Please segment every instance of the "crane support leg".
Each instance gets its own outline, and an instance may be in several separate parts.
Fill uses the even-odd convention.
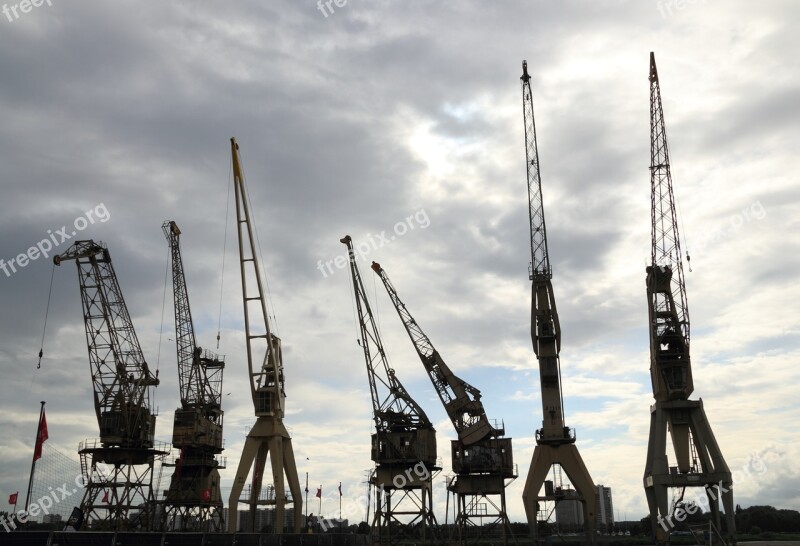
[[[270,457],[275,495],[274,501],[275,509],[275,520],[274,533],[279,534],[284,532],[285,505],[287,500],[286,485],[288,485],[294,509],[293,526],[292,532],[300,534],[302,521],[302,496],[291,439],[283,424],[267,418],[259,418],[247,436],[229,500],[228,532],[237,532],[237,508],[240,501],[241,493],[252,467],[254,478],[248,502],[251,512],[248,525],[250,531],[257,532],[253,527],[255,522],[255,511],[259,505],[272,504],[271,500],[267,501],[259,500],[267,456]]]
[[[584,509],[584,525],[588,544],[595,544],[595,524],[596,502],[595,496],[596,492],[593,481],[575,445],[571,444],[552,445],[546,444],[538,444],[535,448],[523,493],[523,500],[532,537],[536,538],[537,526],[537,507],[539,499],[539,493],[552,466],[557,463],[562,467],[581,498]]]
[[[229,499],[228,532],[235,533],[238,529],[238,507],[240,500],[241,493],[245,484],[247,477],[255,459],[260,446],[255,439],[248,435],[243,449]]]
[[[651,408],[651,423],[644,482],[653,532],[657,543],[665,542],[676,526],[684,520],[685,516],[669,504],[669,488],[704,487],[709,510],[716,528],[722,531],[719,504],[721,498],[725,515],[725,539],[728,544],[736,544],[731,473],[722,455],[704,411],[702,401],[678,400],[670,402],[657,401]],[[696,453],[696,459],[690,460],[685,469],[680,465],[669,467],[666,440],[669,431],[675,449],[686,445],[691,453]],[[681,459],[676,456],[677,461],[681,464]]]
[[[293,532],[300,533],[302,521],[302,498],[299,481],[291,478],[298,476],[290,437],[274,436],[269,442],[273,475],[273,481],[276,493],[275,533],[279,534],[283,532],[285,517],[285,503],[287,499],[285,493],[279,496],[279,492],[285,492],[284,472],[288,478],[293,506]]]
[[[280,438],[280,449],[283,455],[282,467],[288,479],[288,483],[293,505],[293,532],[297,533],[301,532],[303,511],[302,506],[302,495],[291,438],[289,436]]]

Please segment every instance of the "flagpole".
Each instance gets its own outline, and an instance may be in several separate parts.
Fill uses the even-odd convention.
[[[308,484],[309,474],[307,470],[306,474],[305,497],[305,524],[306,534],[309,530],[308,513],[308,491],[309,493]]]
[[[321,490],[322,492],[322,485],[320,485],[319,490],[320,493],[319,498],[319,517],[322,518],[322,513],[321,509],[322,497]]]
[[[339,488],[339,493],[340,497],[339,502],[339,529],[341,533],[342,525],[342,493],[341,486],[342,488],[342,484],[340,481]]]
[[[32,490],[33,478],[36,460],[36,447],[34,453],[32,457],[32,461],[27,492],[25,506],[25,513],[27,514],[29,506],[30,498]],[[39,437],[41,429],[42,418],[44,411],[45,401],[41,401],[40,415],[38,420],[36,436],[36,441],[35,445],[38,445],[39,441]],[[16,504],[15,509],[16,511]]]

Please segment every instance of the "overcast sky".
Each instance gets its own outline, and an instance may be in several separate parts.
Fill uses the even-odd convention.
[[[800,410],[798,406],[800,218],[797,147],[800,79],[797,62],[799,6],[789,0],[754,3],[742,0],[413,2],[351,0],[320,10],[314,1],[116,2],[52,0],[28,11],[0,13],[0,256],[6,263],[64,227],[70,238],[55,249],[62,253],[73,240],[90,238],[106,242],[149,366],[159,369],[157,438],[169,442],[178,393],[170,287],[164,304],[167,246],[160,224],[172,219],[182,228],[183,253],[198,342],[213,349],[221,320],[220,353],[226,355],[224,398],[227,469],[222,472],[225,502],[253,413],[247,382],[234,225],[226,214],[231,173],[229,137],[238,137],[271,294],[271,311],[284,348],[288,416],[300,473],[326,494],[323,512],[333,516],[338,481],[348,500],[362,495],[370,457],[371,408],[347,271],[336,266],[344,234],[373,247],[360,263],[393,368],[435,424],[446,475],[454,432],[370,263],[379,260],[410,310],[454,371],[481,390],[489,417],[504,420],[521,476],[508,489],[510,517],[524,521],[521,495],[541,419],[538,372],[530,341],[529,243],[521,93],[521,61],[527,59],[532,81],[554,288],[563,331],[562,368],[566,422],[577,430],[577,445],[595,482],[611,487],[617,519],[640,519],[648,511],[642,485],[651,401],[644,269],[650,253],[648,52],[656,51],[684,244],[692,258],[687,280],[695,387],[735,479],[735,502],[800,509]],[[41,370],[36,368],[53,265],[39,257],[0,274],[0,457],[0,494],[25,490],[40,400],[46,400],[51,445],[75,457],[79,440],[97,436],[76,271],[71,262],[55,270]],[[444,519],[444,478],[436,480],[438,519]]]

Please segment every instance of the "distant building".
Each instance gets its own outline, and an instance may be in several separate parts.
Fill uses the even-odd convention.
[[[574,531],[577,526],[583,526],[584,522],[584,508],[577,491],[568,486],[558,486],[552,489],[552,494],[556,501],[555,511],[556,521],[561,531]]]
[[[559,525],[560,529],[565,530],[570,530],[575,526],[582,526],[584,523],[584,514],[583,505],[581,501],[574,499],[559,500],[556,504],[555,511],[556,521]]]
[[[596,502],[596,511],[595,522],[596,528],[602,532],[607,532],[614,526],[613,507],[611,488],[601,485],[597,485],[595,498]]]
[[[578,493],[568,487],[566,488],[557,488],[554,495],[561,498],[556,504],[555,511],[556,521],[562,530],[570,530],[574,526],[582,526],[584,522],[584,513],[583,504],[576,498]],[[602,485],[597,485],[595,493],[595,528],[601,532],[607,532],[614,526],[612,496],[611,489]]]

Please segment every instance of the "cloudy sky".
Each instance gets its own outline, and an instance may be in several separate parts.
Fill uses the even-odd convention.
[[[596,483],[612,487],[617,518],[638,519],[647,513],[642,481],[651,403],[644,272],[649,253],[649,186],[648,55],[656,51],[685,246],[693,257],[687,278],[695,385],[735,479],[735,502],[800,509],[799,329],[800,193],[796,183],[800,75],[796,61],[800,8],[788,0],[758,3],[716,0],[401,2],[354,0],[321,11],[315,2],[113,2],[52,0],[27,12],[0,13],[0,257],[7,263],[62,228],[76,235],[56,248],[60,253],[79,237],[107,243],[149,366],[159,369],[157,438],[168,442],[178,393],[170,290],[164,305],[167,246],[160,224],[174,219],[183,231],[183,252],[198,341],[212,350],[221,323],[220,353],[225,354],[225,501],[248,426],[254,421],[247,383],[234,225],[226,214],[231,176],[229,137],[239,139],[268,279],[275,327],[283,340],[289,426],[302,478],[323,489],[331,516],[339,480],[347,500],[361,496],[370,459],[371,408],[347,271],[336,266],[345,233],[371,249],[360,263],[392,366],[435,424],[445,469],[454,432],[370,264],[380,261],[411,311],[455,372],[482,390],[489,417],[504,420],[521,474],[507,493],[512,520],[524,520],[521,495],[541,419],[537,366],[531,348],[528,226],[520,81],[523,58],[531,71],[555,291],[563,330],[562,367],[567,424],[577,429],[579,449]],[[55,270],[41,370],[36,368],[53,265],[40,257],[0,273],[0,457],[0,494],[25,489],[40,399],[46,400],[51,445],[75,457],[79,440],[97,436],[76,273],[72,263]],[[439,518],[444,519],[444,478],[436,480]]]

